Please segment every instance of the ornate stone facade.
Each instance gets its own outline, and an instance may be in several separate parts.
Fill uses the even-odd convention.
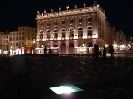
[[[45,10],[43,13],[37,12],[37,18],[36,16],[37,24],[37,31],[36,42],[37,46],[36,51],[37,54],[42,54],[44,53],[44,49],[46,46],[46,48],[51,50],[53,54],[85,54],[92,53],[92,51],[94,44],[98,44],[102,46],[102,45],[106,43],[107,36],[106,29],[106,19],[104,11],[98,6],[100,5],[95,5],[91,7],[85,7],[85,6],[82,8],[69,9],[62,11],[54,12],[50,13],[46,13]]]

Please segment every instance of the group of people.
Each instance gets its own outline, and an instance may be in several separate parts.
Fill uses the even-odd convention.
[[[101,56],[102,54],[103,59],[106,59],[107,49],[104,45],[101,51],[99,48],[99,45],[96,44],[95,43],[93,52],[94,58],[95,59],[97,60],[100,54]],[[111,56],[111,59],[113,59],[114,53],[114,47],[111,45],[108,46],[108,51]]]

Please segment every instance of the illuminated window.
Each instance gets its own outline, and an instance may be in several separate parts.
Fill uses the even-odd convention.
[[[40,39],[43,39],[43,34],[40,34]],[[28,39],[29,39],[29,38],[28,37]]]
[[[70,39],[73,39],[74,35],[74,28],[71,28],[70,31]]]
[[[83,37],[83,28],[79,28],[78,31],[78,35],[79,37]]]

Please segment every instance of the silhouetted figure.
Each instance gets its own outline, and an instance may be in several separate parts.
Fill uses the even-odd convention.
[[[114,55],[114,49],[112,45],[109,45],[109,52],[111,55],[111,59],[113,59]]]
[[[103,59],[106,59],[106,47],[104,45],[103,50]]]
[[[94,59],[96,59],[97,60],[99,56],[99,45],[96,45],[95,43],[94,48]]]
[[[44,54],[47,54],[47,49],[45,45],[44,50]]]
[[[49,54],[52,54],[52,50],[50,48],[49,50]]]

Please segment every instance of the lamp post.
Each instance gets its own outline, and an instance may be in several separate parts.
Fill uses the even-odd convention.
[[[34,55],[35,53],[35,44],[36,42],[34,38],[33,40],[32,45],[32,50]]]

